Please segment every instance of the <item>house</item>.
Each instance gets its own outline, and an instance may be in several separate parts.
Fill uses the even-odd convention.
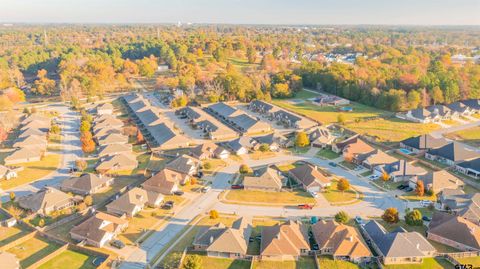
[[[317,127],[310,130],[309,130],[308,134],[310,142],[310,143],[313,147],[324,148],[330,147],[333,142],[335,138],[330,132],[327,128],[321,127]]]
[[[408,232],[401,227],[391,232],[387,232],[384,227],[380,225],[377,221],[373,220],[361,227],[367,240],[370,240],[372,246],[382,262],[386,265],[391,264],[399,264],[422,263],[424,258],[435,256],[436,250],[419,232]]]
[[[356,139],[350,143],[343,147],[342,154],[344,158],[345,159],[354,163],[359,164],[360,164],[370,156],[378,152],[378,150],[377,150],[366,143],[361,139],[357,138],[359,139]]]
[[[350,101],[346,99],[342,98],[339,97],[334,95],[320,94],[319,96],[314,99],[314,103],[319,105],[322,106],[330,105],[331,106],[341,106],[350,104]]]
[[[373,171],[377,166],[382,166],[390,164],[396,163],[400,160],[380,150],[375,150],[365,158],[362,163],[363,166]]]
[[[32,135],[30,136],[24,137],[16,139],[14,144],[13,145],[14,148],[26,148],[26,147],[30,148],[34,147],[46,149],[47,145],[47,140],[45,136],[40,136]]]
[[[261,232],[260,255],[260,260],[278,260],[282,261],[291,260],[296,260],[303,255],[308,255],[310,248],[307,235],[306,230],[301,223],[290,220],[283,224],[277,224],[273,226],[264,227]]]
[[[225,160],[223,159],[228,159],[230,155],[230,152],[223,147],[219,146],[215,149],[214,153],[214,157],[220,159]]]
[[[463,188],[464,184],[460,179],[455,176],[444,170],[439,171],[429,172],[427,174],[416,176],[417,179],[413,178],[410,181],[411,187],[415,187],[418,180],[422,180],[424,184],[425,189],[431,191],[434,193],[438,193],[446,189],[454,189]]]
[[[212,104],[205,108],[208,112],[219,118],[223,120],[227,120],[230,117],[240,115],[245,113],[223,102],[219,102],[217,103]]]
[[[167,164],[165,168],[175,171],[179,173],[185,174],[189,176],[192,176],[198,173],[200,166],[200,161],[197,159],[191,156],[184,154],[176,158]]]
[[[180,173],[176,171],[168,169],[169,168],[164,168],[159,172],[151,177],[149,179],[142,183],[142,187],[146,190],[164,194],[167,195],[171,194],[178,190],[179,190],[179,184],[186,184],[189,180],[189,176],[186,174]]]
[[[16,199],[20,207],[35,213],[42,215],[48,215],[54,211],[60,210],[73,207],[77,200],[73,197],[59,190],[52,187],[45,187],[37,192],[20,197]]]
[[[396,182],[401,182],[408,181],[413,178],[419,176],[424,175],[429,172],[423,168],[418,166],[414,166],[413,163],[409,163],[405,160],[399,160],[396,162],[384,165],[379,167],[380,168],[379,172],[383,174],[385,172],[390,175],[390,179]]]
[[[469,194],[465,194],[462,190],[458,189],[444,189],[441,193],[439,201],[442,209],[447,211],[452,212],[456,215],[468,220],[480,226],[480,193]]]
[[[2,266],[2,268],[9,269],[21,269],[19,260],[15,255],[5,251],[0,251],[0,263]]]
[[[455,112],[459,114],[457,115],[464,116],[471,116],[474,112],[474,110],[468,106],[463,103],[459,101],[457,101],[446,106],[450,109],[450,110]]]
[[[93,130],[95,134],[98,130],[109,127],[112,128],[119,129],[123,127],[124,126],[123,122],[119,119],[118,119],[111,115],[105,115],[103,116],[95,119],[93,129]]]
[[[242,133],[249,135],[251,135],[270,132],[272,130],[271,126],[267,123],[259,120],[250,116],[245,113],[234,116],[230,116],[227,121],[233,129],[238,130]]]
[[[72,239],[79,241],[84,241],[88,245],[100,248],[104,246],[108,242],[116,238],[116,236],[126,229],[128,226],[128,221],[125,219],[101,212],[97,212],[97,213],[78,225],[73,227],[70,231],[70,235]]]
[[[130,171],[134,169],[138,166],[138,162],[133,154],[129,153],[123,153],[125,154],[120,154],[104,157],[101,161],[99,165],[97,165],[96,170],[98,173],[105,174],[115,174],[121,172]]]
[[[455,165],[457,163],[462,162],[480,157],[480,154],[475,151],[467,149],[464,145],[456,142],[453,142],[441,147],[433,149],[429,149],[425,154],[425,158],[433,161],[437,161],[451,166]]]
[[[207,142],[194,147],[190,152],[191,156],[199,160],[203,160],[208,159],[215,158],[215,152],[219,146],[211,142]]]
[[[18,135],[18,138],[25,138],[31,136],[45,137],[47,133],[48,132],[43,131],[39,129],[33,128],[29,128],[24,130]]]
[[[26,148],[21,148],[15,151],[11,154],[6,157],[5,156],[4,163],[6,165],[11,165],[23,163],[40,161],[43,155],[45,150],[40,148],[32,147],[33,148],[28,147]]]
[[[261,168],[254,171],[254,176],[245,176],[243,180],[243,185],[246,190],[272,191],[280,191],[283,185],[283,183],[278,171],[268,166]]]
[[[318,247],[319,254],[324,255],[332,255],[334,259],[347,260],[356,263],[360,263],[368,261],[373,256],[369,249],[358,232],[354,227],[338,223],[333,220],[321,220],[313,225],[312,228],[313,237]]]
[[[109,126],[107,126],[100,129],[95,129],[95,131],[93,134],[94,138],[98,141],[100,138],[110,134],[122,134],[122,129]]]
[[[284,136],[279,134],[273,133],[267,135],[254,137],[252,138],[260,145],[265,144],[269,146],[269,150],[272,151],[279,151],[281,147],[282,148],[287,147],[289,143],[289,140]]]
[[[163,195],[159,193],[145,190],[137,187],[135,187],[115,200],[110,203],[106,205],[107,212],[121,216],[125,214],[129,217],[133,217],[135,215],[139,212],[147,205],[151,207],[158,207],[163,200]]]
[[[23,124],[20,130],[22,132],[29,129],[37,129],[44,132],[48,132],[50,130],[51,124],[50,120],[46,121],[36,120],[34,120],[27,123],[28,124]]]
[[[450,143],[449,141],[442,137],[443,138],[436,138],[428,134],[424,134],[426,135],[422,135],[406,139],[400,142],[400,147],[408,150],[416,154],[424,154],[427,150],[432,149],[434,149],[442,147]]]
[[[98,144],[102,146],[105,146],[113,144],[127,144],[128,142],[128,136],[122,135],[124,134],[110,133],[98,139]]]
[[[127,154],[132,152],[132,145],[130,144],[109,144],[105,146],[104,146],[101,148],[100,149],[98,155],[100,158],[108,156],[116,155],[121,154]]]
[[[246,136],[242,136],[234,140],[227,142],[225,145],[231,152],[237,155],[241,155],[246,154],[251,150],[256,150],[259,146],[257,142],[252,138]]]
[[[429,239],[462,251],[480,251],[480,226],[462,217],[442,212],[436,211],[433,215],[432,219],[428,227],[427,238]]]
[[[480,112],[480,100],[478,99],[471,99],[467,100],[461,101],[462,103],[471,109],[471,113],[474,114]]]
[[[144,132],[144,136],[149,144],[150,148],[153,150],[163,150],[183,148],[190,146],[190,139],[189,139],[183,135],[179,134],[175,132],[173,127],[164,122],[159,124],[147,127]]]
[[[433,105],[426,108],[426,109],[432,113],[432,114],[437,115],[443,120],[447,120],[449,119],[458,117],[459,115],[456,111],[452,111],[451,109],[444,105]]]
[[[254,100],[248,104],[248,109],[252,111],[268,117],[271,117],[273,112],[280,110],[281,109],[276,106],[274,106],[274,105],[261,100]]]
[[[289,171],[289,175],[299,184],[301,185],[304,190],[312,192],[318,192],[322,190],[331,185],[331,180],[325,176],[318,170],[316,166],[308,163],[305,163]]]
[[[480,157],[479,157],[477,158],[476,158],[458,163],[455,166],[455,170],[456,170],[468,176],[471,176],[475,178],[480,178]]]
[[[424,108],[417,108],[419,109],[410,110],[405,114],[405,118],[408,120],[415,122],[423,123],[438,122],[442,120],[442,118],[439,114],[433,113],[430,111]]]
[[[35,113],[30,115],[24,119],[22,120],[21,125],[26,125],[31,122],[33,121],[44,122],[51,122],[51,119],[48,117]]]
[[[176,113],[188,119],[190,124],[195,128],[202,129],[210,139],[215,140],[220,140],[231,139],[237,137],[238,135],[235,131],[228,127],[200,108],[198,107],[187,106],[176,111]]]
[[[85,173],[79,177],[75,177],[64,180],[61,184],[60,190],[67,192],[72,192],[76,194],[84,195],[88,195],[100,192],[106,189],[113,184],[114,179],[112,178],[100,175],[96,175],[91,173]]]
[[[12,169],[8,167],[1,165],[0,166],[0,179],[4,179],[9,180],[15,178],[17,178],[18,175],[16,169]]]
[[[283,125],[288,128],[302,129],[303,130],[311,128],[319,124],[307,118],[282,109],[280,109],[274,112],[273,112],[271,117],[273,121],[274,120],[278,122],[276,123]]]
[[[213,226],[201,228],[197,233],[192,244],[195,251],[205,251],[209,257],[236,258],[245,258],[247,254],[247,249],[252,228],[250,221],[243,217],[234,222],[231,227],[227,227],[221,223],[219,223]]]
[[[343,149],[348,145],[352,143],[355,143],[360,139],[358,134],[356,134],[342,141],[332,144],[332,151],[336,152],[337,153],[342,153]]]
[[[105,104],[101,104],[96,107],[96,111],[98,115],[109,115],[113,114],[114,107],[113,106],[111,103],[103,103]]]

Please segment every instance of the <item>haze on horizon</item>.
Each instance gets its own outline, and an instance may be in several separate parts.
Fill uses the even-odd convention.
[[[204,23],[253,24],[369,24],[392,25],[480,25],[480,0],[404,0],[400,1],[380,0],[255,0],[133,0],[0,0],[0,22],[7,23],[172,23],[181,22]]]

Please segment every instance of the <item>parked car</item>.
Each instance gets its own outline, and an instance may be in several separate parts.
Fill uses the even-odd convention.
[[[209,192],[207,191],[211,190],[211,187],[210,186],[206,186],[204,187],[200,190],[204,193]]]
[[[334,162],[329,162],[328,164],[333,167],[337,167],[337,164]]]
[[[172,209],[174,205],[174,201],[168,201],[166,202],[162,205],[163,210],[164,209]]]
[[[359,216],[356,216],[354,220],[356,221],[354,222],[360,225],[363,225],[364,223],[363,219]]]
[[[231,189],[244,189],[244,186],[239,184],[235,184],[231,186]]]
[[[409,192],[413,191],[413,188],[409,187],[408,187],[404,189],[405,192]]]
[[[427,221],[427,222],[431,221],[431,218],[427,217],[428,216],[423,216],[422,219],[423,221]]]
[[[432,201],[426,200],[422,200],[421,202],[420,200],[420,205],[423,207],[427,207],[432,204]]]
[[[313,209],[313,206],[308,204],[301,204],[297,206],[299,209],[306,209],[310,210]]]
[[[406,188],[406,186],[404,185],[401,185],[397,186],[398,191],[399,190],[402,190]]]
[[[370,180],[375,180],[379,178],[379,176],[375,174],[371,175],[368,177]]]
[[[175,195],[180,196],[184,195],[184,191],[178,190],[172,193]]]
[[[117,239],[118,240],[113,240],[110,242],[110,246],[111,245],[116,248],[121,249],[125,247],[125,244],[121,241]]]

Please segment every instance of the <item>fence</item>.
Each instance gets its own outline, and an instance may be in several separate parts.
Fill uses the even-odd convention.
[[[63,245],[63,246],[53,252],[38,260],[27,268],[30,269],[35,269],[39,267],[51,259],[58,255],[64,251],[68,248],[68,245]]]

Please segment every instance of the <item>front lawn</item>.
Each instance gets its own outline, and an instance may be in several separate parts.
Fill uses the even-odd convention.
[[[211,159],[203,161],[202,166],[202,171],[207,174],[209,174],[213,173],[213,172],[223,168],[227,165],[225,161],[220,159]],[[209,169],[206,169],[205,166],[206,163],[209,163],[210,165]]]
[[[422,264],[409,264],[389,265],[385,265],[384,268],[387,269],[452,269],[455,267],[445,259],[441,258],[424,258]]]
[[[356,192],[352,190],[349,190],[342,192],[337,189],[337,181],[332,181],[332,183],[330,187],[327,191],[321,193],[318,195],[323,195],[328,202],[333,203],[344,203],[353,202],[357,200],[356,196]]]
[[[268,203],[281,205],[294,204],[304,204],[306,203],[311,204],[315,203],[315,199],[307,192],[298,190],[294,191],[269,192],[248,190],[230,190],[224,199],[229,202],[236,203],[240,203],[244,202],[249,203]]]
[[[335,159],[339,157],[341,155],[329,149],[321,149],[316,155],[319,157],[326,159]]]
[[[57,244],[52,242],[47,241],[40,237],[35,237],[26,241],[7,250],[9,252],[15,255],[20,260],[20,264],[23,269],[28,267],[37,261],[51,253],[61,246]]]
[[[48,175],[57,169],[59,165],[61,160],[61,156],[57,154],[50,154],[43,157],[41,161],[25,163],[16,165],[14,166],[20,166],[25,168],[22,171],[18,172],[18,177],[10,180],[4,180],[0,181],[0,188],[6,190],[25,184],[35,181],[44,177]]]
[[[251,159],[256,160],[266,159],[271,158],[276,156],[277,155],[273,152],[269,151],[264,152],[260,151],[255,151],[249,155]]]
[[[344,161],[340,162],[339,164],[342,166],[348,169],[352,170],[356,168],[358,166],[355,164],[350,162]]]
[[[339,260],[333,260],[331,257],[321,256],[318,259],[318,260],[320,267],[321,268],[325,268],[344,269],[360,269],[360,267],[356,264],[347,261]]]
[[[245,260],[235,259],[221,258],[209,257],[202,253],[193,253],[191,254],[187,254],[184,260],[184,261],[188,259],[188,256],[194,255],[198,255],[201,258],[202,262],[201,261],[202,268],[228,269],[250,269],[250,263],[252,262]]]
[[[66,250],[48,261],[39,267],[39,269],[93,269],[97,267],[92,264],[95,257],[91,256],[78,252],[70,250]]]

